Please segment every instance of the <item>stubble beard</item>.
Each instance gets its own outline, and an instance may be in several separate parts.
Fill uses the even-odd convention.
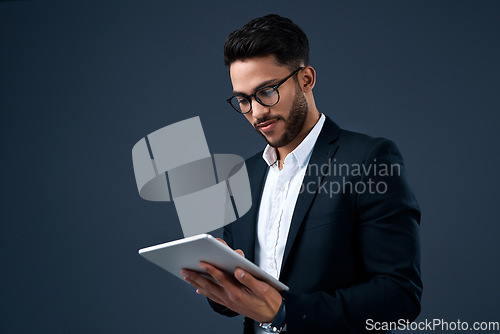
[[[295,139],[301,131],[305,123],[307,117],[308,109],[308,105],[307,101],[302,93],[299,88],[296,93],[293,101],[288,119],[286,121],[281,117],[277,117],[285,122],[285,131],[280,138],[273,142],[269,141],[267,137],[261,132],[257,130],[264,138],[268,144],[272,147],[277,148],[282,147],[287,145]],[[262,122],[267,120],[261,120]]]

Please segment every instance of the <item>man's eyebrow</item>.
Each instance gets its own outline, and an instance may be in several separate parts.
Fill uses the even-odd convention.
[[[279,82],[280,79],[276,78],[274,79],[272,79],[261,82],[253,91],[254,92],[259,89],[263,87],[271,85],[276,83]],[[239,91],[234,91],[233,89],[233,95],[248,95],[244,93]]]

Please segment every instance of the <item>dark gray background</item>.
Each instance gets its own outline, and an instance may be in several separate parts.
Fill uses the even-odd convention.
[[[222,49],[227,34],[254,17],[274,12],[292,18],[310,37],[311,63],[318,72],[315,93],[318,108],[345,128],[395,140],[405,157],[411,182],[422,207],[422,270],[425,283],[421,319],[441,318],[448,321],[499,321],[499,262],[498,175],[499,160],[500,1],[302,1],[292,4],[288,1],[178,1],[114,1],[0,1],[0,116],[1,132],[0,333],[239,333],[242,318],[228,319],[214,313],[190,286],[137,256],[139,248],[183,237],[173,204],[148,202],[139,198],[132,169],[131,148],[142,136],[167,125],[199,114],[212,153],[236,153],[246,158],[263,148],[264,143],[241,116],[232,111],[225,101],[232,90],[227,71],[223,64]]]

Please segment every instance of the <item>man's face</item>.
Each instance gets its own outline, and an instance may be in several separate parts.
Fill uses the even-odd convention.
[[[257,102],[252,97],[252,109],[249,113],[244,114],[247,119],[259,133],[263,136],[270,146],[275,147],[282,147],[287,145],[299,134],[303,127],[307,116],[308,108],[307,102],[294,77],[294,75],[278,88],[280,97],[279,101],[276,105],[269,107],[263,106]],[[288,76],[291,72],[290,68],[278,64],[273,55],[269,56],[251,58],[244,61],[237,61],[231,64],[230,69],[230,75],[233,87],[233,92],[237,92],[249,95],[253,94],[257,88],[276,84]]]

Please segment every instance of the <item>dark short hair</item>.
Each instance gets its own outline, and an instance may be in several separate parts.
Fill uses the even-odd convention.
[[[309,61],[309,43],[306,35],[299,26],[298,26],[289,19],[275,14],[272,14],[253,19],[246,24],[241,28],[232,32],[228,37],[224,46],[224,60],[226,65],[230,66],[233,62],[254,57],[271,55],[275,56],[279,64],[286,65],[293,71],[300,66],[307,66]]]

